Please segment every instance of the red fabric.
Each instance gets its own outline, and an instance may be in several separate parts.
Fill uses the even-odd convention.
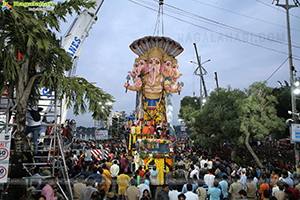
[[[150,126],[149,131],[150,129],[150,134],[154,134],[155,128],[154,126]]]
[[[295,188],[288,187],[287,190],[290,190],[296,198],[297,199],[299,199],[299,194],[298,190],[294,189]]]
[[[62,135],[66,137],[67,135],[67,128],[64,128],[62,134]]]
[[[144,178],[144,173],[146,173],[142,170],[139,170],[139,174],[141,178]]]

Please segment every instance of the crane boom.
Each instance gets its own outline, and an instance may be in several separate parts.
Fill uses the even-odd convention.
[[[77,62],[82,50],[82,45],[84,41],[88,35],[90,30],[97,20],[97,14],[104,1],[105,0],[95,0],[95,6],[88,9],[84,9],[74,20],[63,38],[63,43],[62,47],[72,59],[73,65],[72,69],[64,74],[69,77],[74,76],[76,72]],[[66,97],[64,96],[61,103],[61,111],[59,116],[57,122],[61,124],[65,122],[67,116],[67,112]],[[42,104],[44,105],[44,110],[51,109],[53,102],[53,93],[49,92],[44,87],[41,91],[43,95],[48,95],[49,100],[44,100]]]

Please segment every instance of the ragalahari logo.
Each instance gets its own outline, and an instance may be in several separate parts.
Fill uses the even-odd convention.
[[[2,10],[3,11],[10,8],[12,7],[5,1],[3,1]]]

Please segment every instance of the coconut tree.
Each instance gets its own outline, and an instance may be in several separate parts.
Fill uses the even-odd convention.
[[[62,97],[66,94],[68,107],[73,106],[75,114],[91,112],[94,119],[99,119],[103,111],[100,107],[99,101],[105,103],[114,101],[112,96],[106,92],[90,83],[83,78],[77,77],[66,77],[64,72],[72,69],[72,60],[60,45],[60,41],[54,32],[60,31],[60,21],[65,21],[66,16],[73,13],[80,13],[81,9],[85,7],[89,8],[95,4],[84,0],[71,0],[63,2],[59,2],[56,4],[53,12],[29,11],[26,8],[13,6],[9,9],[0,12],[0,69],[1,73],[0,80],[0,89],[1,95],[4,90],[8,88],[9,95],[11,98],[16,91],[16,116],[17,130],[14,137],[14,152],[12,155],[10,178],[18,178],[22,177],[22,163],[23,151],[27,142],[25,140],[25,117],[28,99],[34,102],[40,93],[36,92],[42,87],[47,87],[51,92],[54,88],[58,94]],[[14,1],[5,1],[12,5]],[[110,112],[105,109],[104,113]]]

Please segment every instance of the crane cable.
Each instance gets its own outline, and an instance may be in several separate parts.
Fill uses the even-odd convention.
[[[153,36],[154,36],[157,31],[157,35],[159,35],[159,30],[160,22],[161,20],[162,28],[162,35],[164,35],[163,15],[163,6],[164,2],[163,1],[165,0],[159,0],[159,5],[157,17],[154,31]]]

